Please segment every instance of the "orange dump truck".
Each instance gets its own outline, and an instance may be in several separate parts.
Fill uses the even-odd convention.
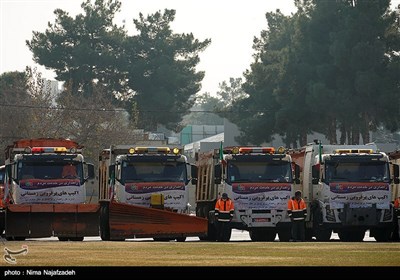
[[[71,240],[78,241],[83,240],[85,236],[99,236],[99,204],[86,204],[86,186],[87,180],[94,177],[94,168],[93,164],[86,163],[81,153],[83,147],[73,140],[61,139],[39,138],[37,139],[25,139],[16,141],[5,149],[6,154],[4,186],[4,197],[3,201],[4,215],[2,220],[5,235],[8,240],[21,240],[32,237],[47,237],[56,236],[62,241]],[[74,169],[73,173],[66,174],[64,170],[69,169]]]

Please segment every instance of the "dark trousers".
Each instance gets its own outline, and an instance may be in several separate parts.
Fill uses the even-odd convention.
[[[225,242],[229,241],[230,237],[230,222],[228,222],[218,221],[216,225],[217,227],[217,241],[224,242]]]
[[[291,228],[292,238],[294,241],[305,241],[305,220],[293,220],[291,224]]]

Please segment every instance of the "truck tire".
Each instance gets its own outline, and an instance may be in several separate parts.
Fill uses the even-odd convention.
[[[5,238],[7,239],[5,240],[10,241],[23,241],[27,238],[26,237],[16,236],[10,236]]]
[[[70,237],[69,240],[74,241],[83,241],[84,239],[84,237]]]
[[[208,227],[207,236],[199,236],[199,239],[203,241],[216,241],[217,237],[217,233],[215,225],[211,220],[211,217],[209,213],[212,209],[213,211],[211,204],[209,205],[204,205],[198,206],[198,208],[196,210],[196,216],[209,219],[208,220]],[[214,215],[213,212],[212,215]]]
[[[326,242],[330,240],[332,234],[332,230],[328,229],[323,226],[323,217],[322,210],[317,204],[313,204],[312,219],[313,217],[313,229],[314,237],[315,235],[317,241],[324,242]]]
[[[206,236],[205,239],[205,240],[210,241],[216,241],[217,237],[217,232],[216,225],[214,223],[210,223],[209,221],[208,226],[207,238]]]
[[[315,236],[317,241],[324,242],[330,241],[331,235],[332,235],[332,231],[331,229],[327,229],[320,226],[317,226],[314,230],[314,234]]]
[[[291,232],[290,228],[286,228],[288,229],[282,229],[278,230],[278,233],[279,241],[284,242],[288,242],[290,240],[291,236]]]
[[[103,241],[110,241],[110,236],[109,217],[108,204],[103,204],[101,205],[100,214],[100,236]]]
[[[365,230],[359,229],[342,229],[338,231],[338,235],[341,241],[346,242],[359,242],[363,241],[365,234]]]
[[[253,228],[249,230],[249,232],[251,240],[256,242],[259,241],[266,241],[271,242],[275,240],[276,234],[275,230],[272,230],[260,228]]]
[[[171,238],[165,237],[154,237],[153,240],[159,242],[168,242],[174,239]]]
[[[387,242],[392,240],[393,235],[392,228],[375,228],[370,230],[370,236],[375,238],[374,239],[378,242]]]
[[[0,236],[4,236],[3,235],[5,228],[5,224],[4,215],[1,215],[2,213],[0,212]]]

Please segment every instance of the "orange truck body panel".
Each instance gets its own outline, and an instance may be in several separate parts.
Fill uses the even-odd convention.
[[[23,205],[9,204],[6,210],[7,229],[6,236],[18,236],[30,238],[39,237],[50,237],[54,235],[60,237],[99,236],[98,224],[99,216],[99,204],[21,204]]]

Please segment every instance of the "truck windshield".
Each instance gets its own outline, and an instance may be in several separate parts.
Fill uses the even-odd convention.
[[[389,174],[389,170],[387,162],[381,161],[375,161],[353,162],[347,162],[327,161],[325,165],[325,173],[327,182],[347,182],[345,181],[354,182],[389,182],[390,179]]]
[[[57,179],[83,179],[83,167],[81,162],[73,161],[58,161],[42,162],[36,161],[28,162],[30,161],[25,161],[18,164],[17,176],[18,180],[31,179],[42,179],[46,180]]]
[[[286,161],[254,162],[241,162],[228,162],[227,171],[227,181],[232,183],[235,182],[292,182],[292,176],[291,167],[290,163]]]
[[[169,182],[186,182],[187,177],[186,168],[186,163],[182,162],[170,161],[172,162],[123,162],[122,166],[121,177],[121,183],[132,182],[160,182],[164,181]]]

